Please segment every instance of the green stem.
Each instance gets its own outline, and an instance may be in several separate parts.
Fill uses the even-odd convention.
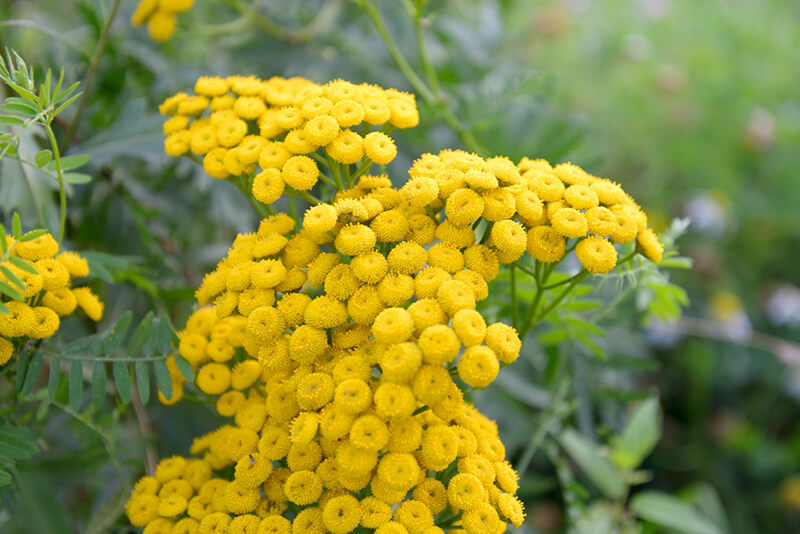
[[[519,325],[518,316],[517,288],[516,283],[516,266],[512,263],[510,266],[511,294],[511,300],[512,322],[513,327],[517,329]]]
[[[536,292],[519,331],[520,337],[523,341],[530,328],[539,305],[544,293],[543,284],[547,279],[547,275],[542,279],[542,267],[543,263],[537,260],[535,266],[534,279],[536,283]]]
[[[558,295],[549,306],[547,306],[544,310],[536,319],[537,322],[542,320],[549,312],[556,308],[577,285],[581,281],[589,274],[588,271],[583,270],[572,278],[567,288]]]
[[[514,264],[514,265],[521,270],[530,276],[535,278],[536,274],[529,268],[525,266],[518,262]]]
[[[322,204],[322,200],[312,195],[307,191],[302,191],[292,190],[290,193],[306,200],[309,204],[313,205]]]
[[[344,165],[344,169],[345,181],[347,188],[348,189],[352,188],[353,184],[353,180],[350,167],[352,166],[348,164],[349,165]]]
[[[344,190],[339,163],[333,160],[330,156],[326,154],[327,165],[331,172],[336,184],[336,188],[340,191]]]
[[[64,140],[64,151],[68,147],[74,136],[78,121],[84,110],[93,79],[96,73],[100,59],[105,48],[109,37],[111,26],[122,0],[115,0],[110,12],[106,19],[97,44],[90,62],[89,67],[84,85],[84,90],[81,96],[74,114],[66,132]]]
[[[433,93],[416,73],[392,39],[373,0],[356,0],[370,18],[389,51],[395,63],[407,79],[416,92],[432,107],[437,110],[442,118],[461,138],[467,148],[481,155],[484,151],[470,130],[464,126],[451,110],[441,105],[437,95]]]
[[[575,277],[579,275],[585,271],[585,268],[580,271],[574,276],[553,284],[543,287],[543,289],[548,290],[567,284],[571,282]]]
[[[51,126],[49,123],[45,123],[45,128],[53,153],[53,159],[56,169],[56,174],[59,188],[60,210],[58,237],[59,245],[63,240],[66,222],[66,210],[67,206],[66,195],[63,178],[63,172],[61,164],[60,151]]]
[[[420,7],[416,6],[414,16],[415,30],[420,59],[424,72],[434,94],[438,100],[440,93],[440,86],[438,78],[427,54],[427,50],[425,45],[424,34],[422,26],[422,16]]]
[[[353,174],[352,179],[352,185],[355,185],[355,180],[357,180],[360,176],[364,174],[370,170],[373,162],[367,158],[366,158],[357,169],[355,173]]]

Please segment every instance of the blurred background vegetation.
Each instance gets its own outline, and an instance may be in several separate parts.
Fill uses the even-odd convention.
[[[637,308],[648,295],[639,290],[616,317],[596,317],[611,334],[598,341],[606,359],[585,354],[571,360],[570,372],[578,394],[577,427],[600,442],[619,427],[625,403],[659,392],[663,411],[663,440],[643,466],[652,476],[646,487],[681,493],[712,517],[723,533],[779,533],[800,531],[800,427],[796,426],[800,388],[800,114],[800,3],[792,1],[590,0],[430,0],[421,19],[428,54],[442,86],[442,101],[420,101],[421,126],[396,135],[401,154],[389,167],[401,179],[410,162],[424,152],[465,145],[465,137],[441,120],[441,109],[450,109],[483,153],[574,162],[596,175],[616,179],[642,204],[661,230],[676,216],[691,222],[679,245],[695,267],[673,275],[673,282],[687,289],[691,305],[676,321],[642,320]],[[90,154],[92,183],[71,188],[66,243],[75,250],[92,252],[94,284],[108,307],[102,331],[129,309],[139,318],[149,310],[168,315],[179,328],[191,309],[193,288],[223,254],[237,232],[253,230],[257,215],[230,184],[214,180],[191,162],[166,158],[157,105],[174,91],[190,90],[199,75],[305,76],[319,82],[339,78],[412,90],[364,11],[350,1],[254,2],[258,17],[241,1],[200,2],[180,19],[175,37],[161,45],[127,22],[136,2],[122,2],[89,83],[84,108],[59,123],[62,142],[74,121],[75,132],[67,153]],[[151,402],[144,411],[109,401],[93,417],[50,412],[44,431],[46,452],[20,467],[19,493],[4,496],[0,530],[48,532],[127,530],[118,518],[126,496],[108,461],[110,442],[128,477],[135,478],[154,457],[185,451],[193,436],[214,426],[201,406],[164,407]],[[12,47],[35,66],[65,68],[67,81],[86,80],[105,22],[116,6],[112,0],[13,0],[0,4],[0,45]],[[519,461],[531,436],[547,419],[549,402],[540,357],[547,348],[547,332],[537,332],[527,341],[528,364],[480,395],[481,407],[497,418],[512,461]],[[52,185],[11,161],[0,162],[0,217],[5,223],[17,209],[25,227],[53,227],[57,212]],[[547,455],[537,452],[521,481],[529,519],[522,532],[565,532],[567,504]],[[413,23],[404,3],[384,0],[379,7],[396,44],[414,66],[419,66]],[[43,422],[52,408],[36,401],[0,410],[23,409],[32,425]],[[62,334],[71,339],[94,331],[76,318]],[[596,525],[584,532],[605,532],[590,517],[603,511],[589,508],[577,525]],[[22,140],[20,151],[36,154],[41,142],[33,133]]]

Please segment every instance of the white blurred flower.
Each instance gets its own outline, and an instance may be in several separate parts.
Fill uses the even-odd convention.
[[[624,55],[629,59],[635,61],[642,61],[648,59],[652,52],[652,45],[648,39],[643,34],[629,34],[624,37],[623,46]]]
[[[713,193],[707,190],[703,190],[693,195],[686,203],[684,207],[684,215],[690,219],[694,228],[701,232],[717,237],[723,233],[729,224],[729,220],[727,209]]]
[[[765,310],[771,323],[778,326],[800,327],[800,288],[790,284],[784,284],[774,291],[768,299],[765,305]]]

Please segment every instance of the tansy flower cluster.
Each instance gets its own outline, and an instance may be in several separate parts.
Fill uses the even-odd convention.
[[[219,179],[247,177],[253,197],[264,204],[272,204],[286,192],[309,191],[322,177],[317,162],[330,163],[336,180],[341,180],[340,165],[350,174],[350,165],[388,164],[397,154],[395,142],[386,133],[393,128],[408,128],[417,125],[419,118],[414,95],[367,84],[358,85],[339,80],[320,85],[302,78],[287,79],[275,77],[265,81],[254,77],[227,77],[204,77],[197,80],[194,95],[179,93],[167,99],[160,107],[160,113],[171,116],[164,124],[166,154],[177,157],[189,154],[202,158],[206,174]]]
[[[205,171],[218,178],[251,176],[252,196],[268,205],[287,193],[306,192],[322,181],[336,189],[327,203],[305,195],[311,205],[299,221],[282,213],[264,218],[256,232],[238,235],[225,258],[205,277],[195,295],[199,306],[180,333],[178,351],[195,369],[194,385],[229,422],[194,441],[189,456],[168,458],[137,484],[126,507],[129,520],[147,533],[324,533],[374,532],[378,534],[499,533],[524,522],[524,508],[516,496],[518,476],[506,459],[496,425],[463,398],[465,393],[489,386],[503,367],[518,358],[522,343],[515,329],[503,323],[488,323],[477,309],[502,267],[525,259],[554,264],[572,250],[589,273],[606,273],[617,265],[616,245],[638,240],[637,249],[657,262],[663,251],[640,208],[616,183],[592,176],[572,164],[551,165],[544,160],[484,158],[455,149],[421,156],[411,167],[407,181],[397,189],[388,176],[368,174],[373,163],[386,164],[396,155],[393,141],[371,126],[411,127],[419,120],[413,98],[394,91],[339,81],[320,86],[301,79],[200,78],[193,96],[179,94],[162,104],[169,155],[202,154]],[[170,361],[173,390],[171,404],[185,394],[183,376]],[[362,135],[348,129],[361,125]]]
[[[4,293],[0,296],[0,302],[10,313],[0,312],[0,366],[8,362],[13,355],[16,347],[26,339],[45,339],[53,335],[59,328],[60,318],[71,314],[79,307],[93,320],[99,322],[103,313],[103,305],[95,294],[87,287],[72,288],[73,280],[89,275],[89,266],[87,261],[74,252],[59,252],[59,245],[50,234],[46,233],[33,239],[16,241],[10,234],[5,236],[8,260],[0,262],[0,280],[19,294],[13,300]]]
[[[171,37],[174,32],[176,23],[176,15],[189,10],[194,5],[194,0],[140,0],[131,17],[131,24],[135,27],[146,23],[149,35],[155,41],[165,41]]]

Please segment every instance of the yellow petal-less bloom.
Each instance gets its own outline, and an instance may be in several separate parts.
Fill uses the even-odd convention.
[[[588,236],[580,241],[577,245],[575,251],[578,259],[586,270],[593,274],[606,273],[610,271],[616,266],[617,258],[617,252],[613,245],[607,240],[596,236]]]

